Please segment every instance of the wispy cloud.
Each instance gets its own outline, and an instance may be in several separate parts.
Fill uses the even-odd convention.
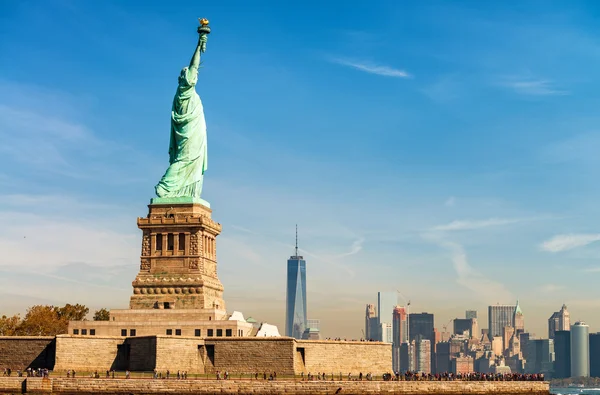
[[[600,267],[591,267],[589,268],[583,269],[583,272],[592,273],[596,273],[600,272]]]
[[[457,243],[438,239],[438,244],[449,251],[451,255],[452,264],[457,276],[456,282],[481,297],[487,302],[491,302],[495,300],[509,300],[513,298],[510,292],[500,283],[492,280],[486,277],[470,265],[468,261],[467,255],[462,245]]]
[[[501,81],[500,85],[522,95],[540,96],[555,95],[566,95],[570,93],[564,90],[558,89],[552,81],[548,80],[527,78],[525,79],[508,78]]]
[[[550,252],[558,252],[570,250],[575,248],[582,247],[597,241],[600,241],[600,234],[565,234],[555,236],[550,239],[543,242],[540,246],[542,250]]]
[[[362,250],[364,241],[366,239],[362,238],[358,238],[360,239],[355,240],[352,244],[349,251],[345,253],[338,255],[337,258],[340,258],[349,256],[354,255],[358,253]]]
[[[389,66],[362,61],[357,61],[348,59],[340,58],[331,58],[330,61],[338,64],[356,69],[367,73],[372,74],[389,77],[402,78],[409,78],[412,76],[404,70],[395,68]]]
[[[456,220],[451,222],[447,224],[435,226],[430,230],[439,231],[450,231],[471,230],[504,225],[517,223],[526,221],[531,219],[525,218],[492,218],[484,220]]]
[[[454,196],[450,196],[444,203],[444,206],[448,207],[452,207],[454,206],[456,202],[456,198]]]
[[[542,292],[547,293],[551,293],[567,288],[563,285],[559,285],[550,283],[549,284],[545,284],[539,287],[539,290]]]

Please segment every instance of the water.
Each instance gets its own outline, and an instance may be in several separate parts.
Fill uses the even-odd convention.
[[[600,387],[579,388],[577,387],[554,387],[550,386],[550,393],[556,395],[600,395]]]

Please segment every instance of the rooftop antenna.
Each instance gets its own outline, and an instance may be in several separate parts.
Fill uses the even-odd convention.
[[[296,223],[296,235],[295,252],[295,256],[298,257],[298,227]]]

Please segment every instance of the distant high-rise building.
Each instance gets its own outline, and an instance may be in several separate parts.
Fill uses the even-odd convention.
[[[590,357],[590,377],[600,377],[600,333],[589,334],[589,349],[590,349],[589,353]]]
[[[429,339],[425,339],[419,336],[414,342],[415,356],[415,371],[428,374],[432,372],[431,365],[431,359],[432,354],[431,347],[431,342]]]
[[[489,333],[490,341],[495,337],[501,337],[503,328],[507,326],[515,327],[514,319],[517,306],[515,305],[494,305],[488,307]]]
[[[528,343],[530,339],[530,335],[528,332],[524,332],[519,334],[519,338],[521,349],[522,355],[525,360],[528,360]]]
[[[392,365],[395,372],[400,370],[400,347],[402,343],[408,343],[408,338],[407,309],[404,307],[396,306],[393,311],[393,321],[392,330],[393,334],[392,349]]]
[[[453,320],[453,333],[457,335],[462,335],[467,330],[469,337],[478,337],[479,333],[478,332],[477,318],[457,319],[459,318]]]
[[[286,304],[286,335],[297,339],[301,339],[307,326],[307,310],[306,287],[306,262],[303,257],[298,255],[298,250],[297,227],[296,229],[296,240],[295,255],[290,257],[287,263],[287,281]]]
[[[429,340],[430,354],[431,358],[429,368],[433,371],[435,371],[435,340],[434,319],[434,315],[429,313],[423,312],[425,313],[410,313],[408,322],[409,330],[409,339],[411,342],[420,338]]]
[[[365,325],[365,336],[366,340],[379,340],[378,325],[378,319],[376,309],[373,304],[366,304]]]
[[[389,324],[391,329],[393,321],[393,311],[397,304],[397,292],[378,292],[378,304],[377,308],[378,316],[378,327],[381,332],[382,324]],[[382,341],[388,341],[384,338],[384,334],[380,332],[379,337],[376,339]]]
[[[477,319],[477,311],[475,310],[467,310],[465,316],[466,319]]]
[[[441,342],[436,345],[436,351],[435,355],[437,372],[450,372],[450,361],[451,357],[450,342]]]
[[[589,326],[580,321],[571,326],[570,342],[571,352],[571,377],[589,377],[590,372],[589,347]]]
[[[554,348],[555,352],[554,373],[553,378],[567,378],[571,377],[571,362],[570,339],[570,331],[559,330],[554,332]]]
[[[554,344],[553,339],[530,339],[528,342],[528,357],[526,365],[526,372],[531,374],[538,373],[543,373],[547,378],[551,378],[554,365],[555,354],[554,353]]]
[[[307,319],[307,328],[315,329],[320,331],[320,319]]]
[[[380,325],[379,331],[380,337],[381,335],[380,341],[387,343],[392,343],[393,341],[393,325],[392,323],[382,322]]]
[[[548,330],[549,338],[553,338],[556,331],[570,331],[570,317],[567,307],[564,303],[561,310],[552,314],[548,321]]]
[[[517,301],[514,312],[513,319],[513,326],[515,330],[515,333],[522,333],[525,331],[524,316],[521,310],[518,299]]]

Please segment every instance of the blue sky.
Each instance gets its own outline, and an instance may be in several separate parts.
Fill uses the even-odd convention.
[[[376,291],[399,290],[412,302],[412,311],[434,311],[438,328],[467,309],[478,309],[485,323],[487,304],[521,302],[529,331],[545,337],[547,318],[567,302],[572,318],[585,320],[600,331],[598,282],[600,271],[599,183],[600,147],[600,9],[595,2],[395,2],[182,2],[176,5],[157,1],[94,1],[0,1],[0,249],[0,293],[5,313],[19,312],[32,303],[82,302],[92,307],[126,307],[139,262],[140,235],[134,218],[145,215],[154,186],[166,168],[170,107],[180,69],[188,63],[195,45],[197,17],[209,17],[212,28],[197,87],[204,104],[209,136],[209,164],[203,194],[224,230],[218,240],[219,270],[228,307],[284,328],[285,260],[293,252],[294,224],[299,223],[301,250],[308,262],[309,318],[321,318],[324,336],[361,336],[365,303],[376,302]]]

